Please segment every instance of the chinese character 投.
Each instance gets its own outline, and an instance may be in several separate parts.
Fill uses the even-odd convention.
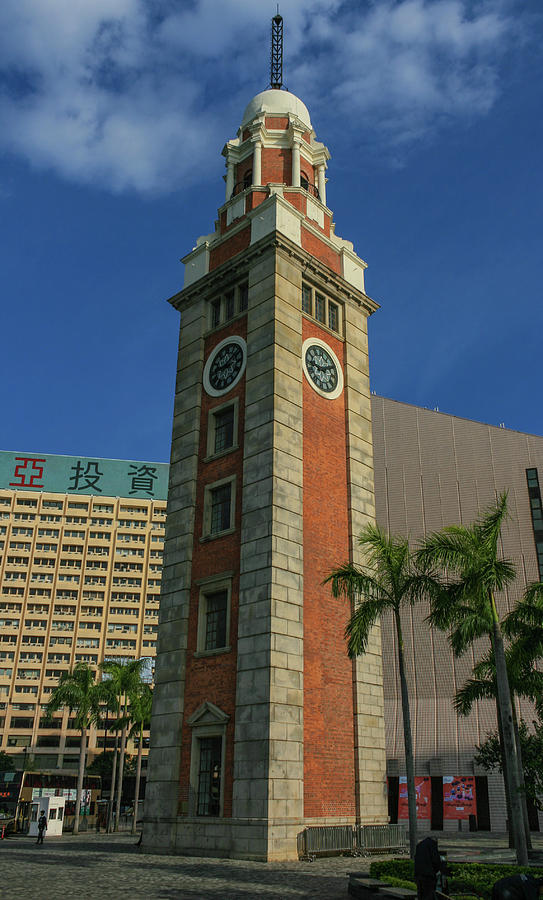
[[[128,473],[131,478],[131,489],[129,494],[133,494],[139,491],[143,491],[150,495],[153,495],[154,489],[153,480],[157,480],[156,467],[152,467],[143,465],[138,468],[135,464],[132,464]]]
[[[99,471],[98,466],[98,462],[87,462],[86,469],[80,459],[76,465],[71,467],[75,474],[70,477],[70,482],[74,483],[69,485],[71,489],[80,491],[90,487],[98,492],[102,492],[102,488],[98,487],[98,480],[104,473]]]
[[[17,464],[14,471],[14,478],[21,480],[17,481],[11,482],[9,486],[22,487],[44,488],[43,483],[38,483],[43,477],[44,466],[46,459],[41,458],[19,457],[15,457]]]

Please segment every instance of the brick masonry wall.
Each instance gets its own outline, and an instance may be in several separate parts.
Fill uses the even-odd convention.
[[[223,241],[217,248],[210,250],[209,271],[213,270],[242,251],[249,247],[251,238],[251,228],[249,224],[247,226],[233,235],[228,239]]]
[[[330,589],[321,583],[333,567],[349,559],[348,497],[344,394],[333,401],[320,397],[303,377],[304,509],[304,814],[306,818],[355,816],[355,758],[354,751],[352,665],[347,656],[343,633],[350,612],[345,599],[333,600]],[[303,319],[303,339],[313,336],[323,339],[343,362],[344,344],[316,324]]]
[[[314,256],[338,274],[341,274],[341,264],[339,254],[316,236],[305,228],[302,223],[301,232],[301,238],[302,248]]]
[[[262,173],[262,184],[274,183],[292,185],[292,150],[285,148],[278,149],[274,148],[262,148],[262,155],[261,169]]]
[[[253,165],[253,158],[252,154],[247,158],[245,159],[236,166],[235,171],[235,184],[243,181],[246,174],[252,171]]]
[[[231,391],[217,398],[208,396],[202,387],[202,403],[200,425],[200,436],[192,574],[191,598],[188,625],[185,708],[182,735],[180,781],[180,811],[186,814],[188,810],[191,743],[191,728],[185,723],[204,701],[210,701],[230,716],[226,732],[224,803],[223,810],[226,817],[231,815],[232,801],[233,744],[235,721],[239,580],[240,534],[242,493],[245,375]],[[200,658],[194,656],[197,646],[198,611],[200,588],[197,582],[201,579],[228,571],[236,572],[232,582],[229,652],[215,656]],[[236,474],[236,492],[235,533],[204,542],[200,541],[203,525],[204,487],[231,474]],[[238,436],[238,449],[206,464],[208,419],[210,410],[237,396],[239,401]],[[226,337],[236,335],[246,338],[246,317],[228,324],[205,339],[204,361],[218,343]]]
[[[273,130],[286,130],[289,125],[289,121],[288,117],[265,116],[265,128]]]

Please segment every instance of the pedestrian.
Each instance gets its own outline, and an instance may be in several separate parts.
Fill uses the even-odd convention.
[[[492,892],[492,900],[538,900],[538,898],[543,897],[543,879],[536,879],[530,874],[521,874],[503,878],[494,884]]]
[[[415,881],[417,886],[417,894],[418,900],[434,900],[438,873],[441,872],[444,876],[447,872],[446,863],[441,857],[439,852],[437,840],[431,837],[427,837],[418,843],[415,851],[414,866]]]
[[[45,811],[46,810],[42,810],[40,816],[38,820],[38,835],[37,844],[43,844],[44,838],[44,833],[47,829],[47,817]]]

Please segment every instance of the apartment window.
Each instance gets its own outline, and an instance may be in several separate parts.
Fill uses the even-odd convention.
[[[234,529],[235,491],[235,475],[214,484],[204,487],[204,537],[215,536]]]
[[[314,290],[308,283],[302,283],[302,312],[313,317],[320,323],[336,333],[340,333],[341,329],[341,306],[318,291]]]

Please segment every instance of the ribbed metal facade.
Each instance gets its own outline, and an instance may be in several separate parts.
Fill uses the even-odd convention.
[[[508,592],[497,597],[500,613],[505,614],[521,597],[528,583],[539,580],[537,559],[526,474],[526,469],[535,467],[543,476],[543,438],[484,424],[374,396],[372,400],[376,506],[377,521],[392,533],[408,534],[414,544],[425,534],[455,523],[471,524],[502,490],[508,490],[510,517],[503,530],[503,553],[517,565],[518,577]],[[425,604],[404,612],[403,621],[417,775],[483,775],[484,771],[474,771],[474,749],[496,725],[495,707],[491,701],[479,702],[469,718],[457,716],[452,705],[453,696],[471,674],[474,663],[488,650],[483,641],[460,659],[454,657],[444,634],[431,629],[425,619],[429,611]],[[395,633],[392,620],[383,622],[383,639],[386,740],[390,774],[405,773],[400,691],[396,661]],[[505,820],[502,780],[496,776],[489,778],[490,816],[493,830],[504,830]],[[532,718],[530,704],[521,703],[522,713],[529,722]],[[456,821],[444,826],[457,828]]]

